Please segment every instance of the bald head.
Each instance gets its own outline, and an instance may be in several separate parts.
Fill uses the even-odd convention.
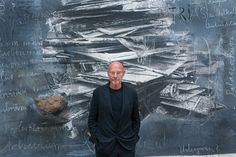
[[[117,89],[121,88],[121,84],[123,77],[125,73],[125,71],[124,67],[122,63],[118,61],[115,61],[111,62],[108,66],[108,74],[110,85],[111,88],[113,89]]]
[[[124,70],[125,70],[123,64],[121,62],[117,61],[112,61],[108,66],[108,73],[110,69],[114,67],[118,67]]]

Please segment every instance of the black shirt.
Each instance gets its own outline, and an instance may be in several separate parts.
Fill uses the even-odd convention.
[[[119,123],[122,108],[123,100],[123,87],[119,88],[121,89],[115,90],[111,88],[109,88],[110,90],[111,105],[114,119],[115,122],[118,126],[118,121]]]

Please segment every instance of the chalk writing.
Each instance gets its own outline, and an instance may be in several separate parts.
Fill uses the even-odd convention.
[[[218,153],[219,151],[219,147],[218,145],[214,146],[192,146],[189,144],[185,145],[179,147],[180,153],[180,154],[189,153],[197,153],[198,155],[202,153]]]
[[[220,8],[216,7],[218,8],[214,8],[214,11],[210,12],[209,11],[208,18],[218,17],[222,16],[220,17],[232,15],[236,15],[236,8],[235,7],[233,8]]]
[[[39,73],[33,72],[21,72],[23,73],[16,74],[17,79],[18,78],[29,77],[37,77],[42,75],[42,73],[37,72]]]
[[[15,104],[15,106],[8,107],[8,106],[1,108],[0,109],[0,113],[6,113],[13,112],[26,111],[27,109],[27,107],[25,106]]]
[[[0,51],[0,57],[16,57],[25,56],[40,55],[42,54],[41,51],[27,50],[25,51],[21,50],[23,51],[16,50],[18,51]]]
[[[210,4],[217,4],[222,3],[228,1],[226,0],[208,0],[207,3]]]
[[[0,98],[2,99],[7,98],[20,96],[25,95],[27,94],[26,89],[19,89],[15,90],[9,91],[2,93],[4,91],[1,91]]]
[[[206,22],[206,27],[207,29],[211,28],[215,28],[224,27],[236,26],[236,21],[228,20],[223,21],[219,22],[214,21],[212,22],[207,21],[210,19],[207,19]]]
[[[14,127],[9,124],[6,124],[5,127],[5,133],[11,133],[13,134],[18,133],[29,132],[38,133],[46,131],[48,132],[59,133],[63,132],[68,130],[69,129],[64,126],[56,126],[44,127],[38,126],[34,124],[30,124],[26,126],[22,124],[24,123],[21,121],[18,126]]]
[[[147,148],[150,149],[158,149],[163,147],[166,146],[167,138],[166,140],[166,136],[164,133],[163,136],[161,136],[155,139],[151,139],[150,141],[150,139],[146,140],[140,140],[138,144],[140,148],[141,147],[143,149]]]
[[[194,0],[190,0],[190,4],[197,4],[206,3],[211,5],[212,4],[217,4],[222,3],[228,1],[226,0],[210,0],[204,1]]]
[[[0,0],[0,20],[4,21],[5,20],[1,17],[4,13],[5,9],[5,2],[2,0]]]
[[[17,47],[20,46],[18,41],[13,41],[9,42],[2,42],[0,43],[0,47],[11,47],[9,46],[13,47]]]
[[[11,74],[5,75],[3,71],[1,71],[0,74],[0,80],[3,81],[13,80],[14,76],[15,75]]]
[[[43,42],[41,41],[36,40],[34,41],[23,41],[25,42],[19,41],[13,41],[15,40],[11,41],[0,42],[0,47],[15,47],[30,46],[42,46],[43,44]]]
[[[51,88],[47,85],[39,87],[35,88],[37,87],[32,87],[33,91],[36,92],[44,91],[49,89]]]
[[[89,156],[94,155],[94,150],[93,149],[89,147],[89,146],[88,144],[89,149],[87,150],[83,150],[70,152],[65,155],[68,156],[76,156],[74,157],[83,156]]]
[[[207,13],[207,17],[205,23],[207,29],[211,28],[226,27],[236,26],[236,22],[235,18],[236,14],[236,10],[235,6],[231,5],[231,6],[226,4],[231,1],[229,1],[229,0],[227,1],[212,1],[212,3],[208,3],[211,5],[206,5]],[[216,2],[218,3],[215,3]]]
[[[191,19],[191,10],[189,5],[187,8],[182,7],[176,8],[178,7],[174,7],[168,8],[171,14],[172,14],[173,20],[175,23],[176,17],[177,14],[183,21],[190,21]]]
[[[227,88],[226,91],[226,95],[232,95],[236,96],[236,91],[234,85],[234,81],[235,67],[234,50],[234,46],[233,46],[235,42],[234,36],[231,36],[229,40],[229,44],[228,55],[227,55],[229,62],[230,66],[228,71],[228,75],[229,75],[227,80],[225,84],[226,84]]]
[[[7,63],[0,63],[0,68],[14,69],[17,68],[24,66],[32,65],[33,64],[38,64],[43,63],[43,60],[41,59],[30,59],[26,61],[17,62]]]
[[[217,0],[203,1],[205,2],[200,1],[196,1],[192,0],[190,6],[183,8],[180,7],[181,12],[179,12],[179,14],[182,19],[182,20],[187,21],[193,19],[195,16],[199,18],[197,19],[204,19],[205,21],[205,27],[208,29],[210,29],[222,27],[229,27],[236,26],[236,7],[233,5],[227,5],[230,4],[230,0]]]
[[[4,71],[1,71],[0,74],[0,81],[10,81],[14,79],[18,79],[28,77],[38,77],[42,75],[42,73],[31,72],[27,72],[15,73],[16,74],[11,73],[9,74],[5,74]]]
[[[18,143],[13,143],[9,141],[5,147],[4,146],[4,150],[0,150],[0,152],[5,151],[3,152],[14,151],[18,151],[33,150],[37,150],[39,151],[44,150],[48,150],[52,149],[54,150],[58,150],[60,149],[59,145],[58,145],[55,143],[30,143],[26,144],[21,141],[18,141]]]
[[[25,43],[24,41],[22,45],[25,46],[42,46],[43,45],[42,41],[26,41]]]

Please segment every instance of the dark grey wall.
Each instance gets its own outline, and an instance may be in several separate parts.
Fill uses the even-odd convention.
[[[8,157],[55,156],[94,156],[94,149],[92,144],[88,141],[87,128],[88,109],[92,91],[98,86],[107,82],[106,71],[107,64],[113,60],[122,60],[127,71],[124,81],[137,90],[139,95],[141,121],[140,140],[137,145],[137,156],[154,155],[218,154],[227,153],[235,153],[236,128],[235,121],[236,83],[235,60],[236,17],[235,0],[211,0],[207,1],[191,0],[147,0],[143,1],[133,0],[124,1],[80,0],[59,0],[55,1],[43,0],[0,0],[0,119],[0,156]],[[61,95],[68,102],[67,106],[62,110],[55,113],[45,113],[40,111],[33,100],[53,95]]]

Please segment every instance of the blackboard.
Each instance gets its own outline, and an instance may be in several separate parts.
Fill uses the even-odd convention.
[[[108,63],[114,60],[122,60],[126,69],[124,81],[137,90],[139,98],[141,121],[140,139],[137,144],[136,151],[137,156],[174,155],[198,155],[236,153],[236,127],[235,123],[236,81],[235,63],[236,13],[236,2],[232,0],[150,0],[139,1],[135,0],[119,1],[87,0],[0,0],[0,120],[0,156],[9,157],[17,156],[21,157],[42,156],[46,157],[73,156],[83,157],[95,156],[93,144],[88,141],[87,121],[89,104],[92,93],[95,88],[107,82],[106,68]],[[34,100],[56,95],[63,97],[66,104],[60,111],[52,113],[42,112]]]

